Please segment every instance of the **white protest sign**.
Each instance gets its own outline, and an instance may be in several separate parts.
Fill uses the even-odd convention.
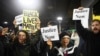
[[[59,40],[59,37],[58,30],[57,26],[49,26],[51,27],[47,27],[41,28],[41,31],[44,41],[48,41],[46,40],[51,39],[51,41]]]
[[[81,20],[81,23],[84,28],[89,28],[89,27],[88,23],[89,25],[88,19],[83,19],[85,20]]]
[[[73,20],[76,20],[87,19],[89,18],[89,8],[83,8],[82,10],[76,9],[73,10]]]
[[[76,9],[73,10],[73,20],[81,20],[81,23],[84,28],[88,28],[88,24],[89,14],[89,10],[91,9],[87,8],[83,8],[82,10]]]
[[[15,20],[17,25],[21,24],[23,21],[23,15],[22,14],[17,16],[16,15]]]

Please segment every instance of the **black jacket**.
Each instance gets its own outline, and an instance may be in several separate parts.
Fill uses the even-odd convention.
[[[52,48],[51,51],[49,48],[48,52],[48,56],[61,56],[59,53],[59,52],[56,48]],[[75,48],[73,53],[67,55],[70,56],[77,56],[77,48]],[[69,50],[67,50],[69,51],[73,50],[71,49]],[[58,54],[59,54],[60,55],[58,55]],[[67,52],[67,51],[66,51],[66,52]]]
[[[76,28],[78,32],[79,35],[84,39],[86,46],[86,50],[87,56],[96,56],[100,55],[100,51],[99,53],[100,47],[100,31],[98,34],[94,34],[93,32],[86,29],[82,27],[81,22],[82,21],[76,21]]]
[[[39,56],[37,50],[35,49],[37,49],[35,45],[31,45],[30,43],[26,43],[22,45],[23,44],[17,43],[12,43],[8,45],[10,46],[9,47],[8,56]]]
[[[18,40],[18,37],[16,37],[13,43],[9,44],[8,50],[9,48],[8,55],[9,56],[38,56],[37,49],[36,51],[36,46],[37,42],[36,42],[33,44],[34,41],[29,39],[31,38],[27,35],[28,33],[26,35],[26,42],[24,44],[20,44]],[[34,38],[39,38],[38,37],[38,36],[34,36]],[[35,39],[35,40],[36,40],[37,39]]]
[[[7,49],[8,45],[7,40],[5,36],[6,35],[0,35],[0,56],[7,56],[7,52],[8,50]]]
[[[2,41],[1,40],[1,36],[0,39],[0,56],[4,56],[4,45]]]

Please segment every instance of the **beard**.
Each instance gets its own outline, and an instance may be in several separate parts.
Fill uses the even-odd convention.
[[[95,28],[92,30],[94,34],[98,34],[100,31],[100,29]]]

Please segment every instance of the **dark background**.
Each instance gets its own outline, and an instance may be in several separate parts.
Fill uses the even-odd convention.
[[[59,16],[62,16],[63,18],[62,24],[62,28],[66,29],[70,29],[68,28],[73,27],[74,24],[71,18],[72,18],[72,13],[74,8],[77,8],[81,6],[86,7],[93,7],[93,13],[96,15],[100,15],[100,6],[99,8],[100,4],[100,1],[98,0],[43,0],[44,2],[44,6],[40,9],[42,10],[38,10],[40,14],[41,26],[46,26],[47,22],[52,20],[53,21],[58,21],[55,19]],[[14,0],[0,0],[0,25],[2,25],[2,22],[7,21],[8,21],[9,25],[9,27],[12,27],[13,24],[12,23],[14,19],[14,17],[22,13],[23,8],[20,8],[17,6],[12,2]]]

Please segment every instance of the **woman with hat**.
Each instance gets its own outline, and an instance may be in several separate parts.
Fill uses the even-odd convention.
[[[70,35],[68,33],[64,32],[60,34],[60,47],[53,47],[52,41],[49,39],[47,42],[48,47],[49,45],[48,56],[76,56],[77,52],[77,48],[76,47],[72,53],[71,51],[73,50],[74,46],[75,45],[71,42]]]

